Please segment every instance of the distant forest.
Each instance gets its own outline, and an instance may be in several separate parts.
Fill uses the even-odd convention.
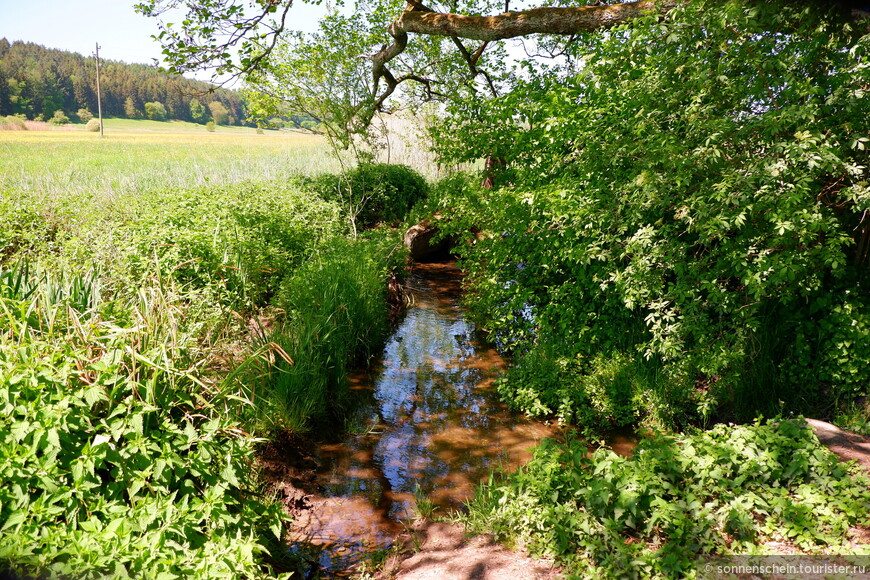
[[[80,109],[97,115],[96,72],[94,58],[22,41],[10,42],[3,37],[0,41],[0,116],[21,115],[31,120],[49,120],[59,110],[74,119]],[[174,119],[194,122],[238,125],[245,124],[245,103],[239,94],[230,90],[217,88],[207,83],[163,73],[153,66],[101,60],[100,78],[103,115],[108,117]]]

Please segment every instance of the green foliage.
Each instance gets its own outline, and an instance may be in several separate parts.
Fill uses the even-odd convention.
[[[264,305],[276,292],[280,283],[304,261],[312,247],[341,230],[338,208],[290,185],[272,184],[244,184],[236,186],[202,188],[184,191],[156,192],[140,200],[136,209],[138,216],[122,230],[134,245],[127,261],[134,276],[155,257],[175,279],[196,288],[217,292],[223,302],[237,308],[248,308],[253,305]]]
[[[304,431],[334,414],[347,410],[349,395],[346,371],[364,366],[381,345],[387,333],[387,306],[386,287],[389,274],[404,264],[405,252],[392,234],[353,241],[336,238],[318,250],[317,254],[286,279],[274,303],[285,312],[286,320],[281,329],[265,338],[274,361],[261,376],[263,386],[257,388],[265,397],[265,416],[270,423],[292,431]]]
[[[100,276],[33,274],[21,263],[16,269],[0,271],[0,479],[0,560],[4,569],[14,575],[89,578],[122,577],[163,578],[173,577],[222,578],[235,574],[257,579],[271,576],[262,563],[268,545],[275,545],[283,527],[280,506],[259,498],[259,484],[250,468],[254,443],[225,412],[226,400],[218,384],[207,385],[196,358],[200,338],[172,314],[183,309],[187,298],[166,282],[146,286],[128,301],[104,302]]]
[[[159,189],[112,184],[113,196],[71,190],[40,192],[0,189],[0,449],[0,574],[40,577],[247,578],[273,577],[265,562],[281,561],[281,509],[266,495],[254,468],[252,429],[282,423],[263,415],[282,404],[267,400],[244,372],[227,370],[253,353],[249,322],[289,277],[303,293],[307,279],[294,273],[335,236],[347,232],[338,206],[284,182]],[[381,271],[365,289],[370,298],[358,301],[371,311],[383,307],[384,275]],[[338,246],[328,252],[333,269],[349,272],[363,259],[361,250],[344,259]],[[373,260],[386,267],[392,243],[370,243]],[[386,324],[372,317],[355,331],[370,336]],[[162,143],[151,153],[177,156]],[[362,357],[363,346],[353,343],[352,355]],[[345,295],[357,296],[342,277]]]
[[[52,49],[30,42],[0,40],[0,117],[16,113],[37,121],[37,116],[50,117],[55,110],[74,111],[95,111],[97,107],[95,68],[91,57],[72,52]],[[195,95],[208,93],[224,102],[233,118],[244,119],[244,105],[239,93],[196,80],[168,74],[153,66],[101,60],[102,113],[106,117],[142,118],[142,103],[159,100],[176,119],[188,121],[196,121],[190,115],[190,103]],[[79,117],[83,124],[90,119]]]
[[[196,123],[205,123],[208,119],[208,112],[205,106],[198,100],[194,98],[190,100],[189,107],[191,120]]]
[[[0,230],[5,253],[33,256],[64,267],[103,262],[112,278],[134,287],[157,266],[167,276],[194,290],[208,292],[221,305],[244,310],[267,304],[283,279],[306,259],[311,249],[322,240],[344,230],[338,207],[286,184],[242,184],[233,186],[157,191],[125,199],[115,206],[111,215],[105,215],[105,207],[82,206],[82,199],[69,200],[54,208],[55,215],[50,218],[28,206],[29,200],[12,198],[4,205],[9,212],[0,218]]]
[[[208,106],[212,119],[216,125],[225,125],[229,124],[229,110],[219,101],[211,101]]]
[[[141,111],[136,108],[136,104],[132,97],[125,97],[124,106],[124,114],[127,118],[134,119],[141,118],[143,115]]]
[[[25,119],[19,116],[13,115],[9,115],[4,118],[0,118],[0,129],[7,130],[28,130],[24,122]]]
[[[76,114],[80,122],[87,123],[95,117],[88,109],[84,108],[80,108]]]
[[[53,115],[48,121],[51,125],[65,125],[70,123],[70,120],[62,110],[56,110]]]
[[[90,119],[86,125],[85,130],[89,132],[99,132],[100,128],[100,123],[99,119]]]
[[[866,244],[870,234],[860,223],[870,203],[865,145],[870,102],[864,95],[870,76],[865,57],[870,37],[853,34],[849,24],[820,4],[717,2],[694,1],[673,10],[664,21],[640,20],[607,34],[588,34],[565,48],[577,67],[532,67],[528,78],[498,100],[455,102],[435,142],[446,161],[470,161],[489,150],[509,160],[511,186],[490,194],[462,184],[439,204],[455,222],[451,232],[460,235],[476,227],[490,234],[463,251],[472,288],[467,300],[476,317],[505,347],[521,357],[537,342],[557,346],[556,358],[591,360],[599,353],[634,362],[640,354],[661,374],[656,383],[677,402],[661,416],[703,421],[714,416],[744,420],[786,408],[811,412],[832,402],[869,394],[870,374]],[[551,392],[529,395],[536,383],[530,362],[519,381],[505,391],[530,397],[519,406],[564,415],[551,384],[566,383],[557,391],[588,388],[570,364],[553,379],[554,366],[541,369],[540,388]],[[584,397],[578,394],[575,416],[583,416]],[[597,371],[587,364],[579,374]]]
[[[167,120],[167,113],[165,105],[157,101],[152,102],[146,102],[144,105],[145,117],[151,120],[158,121],[163,121]]]
[[[357,12],[350,16],[332,14],[322,19],[317,33],[308,35],[297,33],[285,35],[274,49],[269,61],[248,76],[246,82],[250,89],[246,93],[252,117],[257,120],[265,120],[275,115],[295,114],[303,115],[321,125],[336,148],[343,150],[356,146],[354,136],[366,136],[373,109],[370,63],[356,56],[367,53],[374,43],[364,14]]]
[[[870,436],[870,407],[865,399],[862,403],[849,403],[839,410],[833,421],[834,424],[844,430],[866,436]]]
[[[346,209],[355,227],[369,228],[381,223],[391,224],[406,219],[412,206],[425,198],[428,192],[428,186],[424,178],[412,169],[402,165],[365,163],[344,174],[322,176],[309,182],[324,199],[337,202]]]
[[[851,548],[847,532],[851,526],[868,524],[870,481],[857,467],[843,464],[817,441],[810,427],[800,420],[782,420],[737,427],[720,425],[709,431],[674,437],[657,436],[642,441],[630,459],[600,448],[590,455],[584,445],[574,441],[563,445],[547,440],[536,451],[533,461],[519,471],[480,488],[465,518],[472,529],[524,543],[537,552],[558,556],[573,573],[587,577],[693,577],[699,554],[741,554],[758,550],[752,546],[767,540],[786,541],[807,552]]]
[[[205,125],[207,131],[210,132],[215,132],[216,127],[214,121],[208,121]]]

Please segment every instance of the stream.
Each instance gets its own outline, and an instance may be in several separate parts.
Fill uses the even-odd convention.
[[[352,421],[352,433],[335,434],[334,440],[320,441],[312,452],[315,494],[305,499],[308,503],[295,520],[290,540],[322,575],[341,576],[368,553],[388,547],[414,513],[417,498],[425,498],[442,512],[460,507],[472,495],[474,486],[489,477],[494,467],[513,469],[531,459],[531,450],[542,438],[556,436],[556,427],[532,421],[510,411],[500,401],[492,382],[506,365],[494,348],[479,341],[474,325],[465,319],[459,302],[461,277],[453,263],[416,264],[409,282],[413,301],[386,343],[381,360],[362,375],[351,377],[352,388],[368,393]]]

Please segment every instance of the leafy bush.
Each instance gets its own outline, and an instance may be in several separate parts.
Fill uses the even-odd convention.
[[[87,123],[93,119],[95,115],[85,108],[81,108],[77,111],[76,115],[82,123]]]
[[[214,121],[208,121],[205,125],[207,131],[210,132],[215,132],[216,128]]]
[[[0,118],[0,129],[7,130],[27,130],[27,128],[22,117],[14,115],[9,115],[4,118]]]
[[[282,521],[280,506],[260,499],[257,481],[250,469],[254,443],[225,412],[219,391],[207,388],[192,356],[198,347],[198,337],[180,326],[173,313],[182,309],[185,299],[173,296],[166,285],[141,289],[138,301],[122,304],[102,302],[99,277],[30,276],[25,268],[0,272],[0,477],[5,483],[0,489],[0,571],[26,576],[91,578],[120,577],[164,578],[168,577],[221,578],[237,575],[253,578],[271,577],[262,560],[281,535]]]
[[[70,120],[62,110],[58,110],[54,112],[54,116],[47,121],[53,125],[62,125],[69,124]]]
[[[787,409],[814,413],[837,402],[869,395],[870,365],[867,282],[869,229],[861,225],[870,205],[865,129],[870,107],[861,87],[870,83],[870,69],[864,65],[870,37],[853,34],[838,12],[821,4],[717,2],[684,2],[664,19],[638,20],[612,34],[588,34],[566,48],[583,66],[567,77],[561,68],[543,69],[498,99],[457,104],[436,140],[446,161],[463,162],[488,151],[511,162],[515,185],[492,193],[459,187],[449,208],[457,235],[474,226],[489,233],[463,251],[472,289],[467,302],[478,321],[521,358],[538,342],[564,346],[558,356],[592,359],[598,351],[633,361],[639,354],[663,371],[661,386],[682,403],[663,414],[679,417],[689,401],[689,417],[745,420]],[[560,398],[542,394],[536,399],[552,414],[559,413]],[[583,383],[568,369],[558,380]],[[577,396],[576,416],[583,416],[584,397]],[[525,392],[534,385],[519,384],[511,392]]]
[[[709,431],[674,437],[657,436],[642,441],[630,459],[599,448],[590,457],[584,445],[575,441],[562,445],[548,440],[537,449],[533,460],[519,471],[480,488],[465,518],[473,529],[527,544],[535,551],[559,556],[572,572],[585,577],[683,577],[696,569],[699,554],[739,554],[755,551],[754,545],[769,539],[788,542],[808,552],[846,547],[852,552],[847,533],[851,526],[870,524],[870,479],[856,467],[843,464],[817,441],[810,427],[801,420],[779,420],[739,427],[720,425]]]
[[[428,192],[428,186],[424,178],[413,170],[403,165],[385,164],[362,164],[345,175],[330,175],[319,177],[313,181],[313,186],[325,199],[339,203],[346,208],[355,227],[368,228],[380,223],[391,223],[403,220],[408,214],[413,205],[424,198]]]
[[[93,119],[93,118],[86,122],[85,130],[89,132],[99,132],[100,128],[100,123],[99,119]]]
[[[146,102],[144,105],[145,115],[148,119],[158,121],[165,121],[167,118],[167,111],[165,105],[160,102],[155,101],[153,102]]]
[[[229,125],[229,112],[225,105],[219,101],[211,101],[208,105],[213,121],[218,125]]]

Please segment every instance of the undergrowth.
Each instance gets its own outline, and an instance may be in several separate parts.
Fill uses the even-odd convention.
[[[658,436],[643,440],[629,459],[602,448],[590,453],[584,444],[574,440],[562,445],[548,439],[536,451],[533,461],[515,473],[494,479],[479,489],[464,520],[473,531],[494,533],[504,540],[525,545],[536,553],[554,555],[577,577],[695,577],[697,557],[704,554],[763,554],[765,541],[778,541],[806,553],[857,553],[845,538],[851,526],[870,526],[870,480],[856,466],[842,463],[817,440],[810,427],[800,420],[774,420],[741,426],[718,425],[709,431],[673,436]]]
[[[262,340],[270,358],[260,370],[252,390],[261,406],[260,416],[264,424],[296,432],[309,430],[315,423],[322,423],[351,410],[347,371],[365,366],[382,345],[388,330],[387,282],[392,272],[402,267],[407,255],[390,233],[358,240],[334,239],[284,281],[274,302],[283,312],[283,321],[273,332],[265,333]]]
[[[348,242],[346,209],[295,183],[251,184],[130,192],[111,198],[95,195],[39,197],[24,190],[0,190],[0,482],[0,574],[53,578],[261,578],[294,568],[282,543],[284,514],[258,478],[255,459],[256,436],[276,428],[305,429],[312,421],[333,419],[346,402],[347,384],[341,381],[346,366],[365,362],[387,328],[385,290],[389,271],[405,263],[392,234],[369,234]],[[278,313],[275,334],[252,333],[252,321],[265,312]],[[298,397],[280,383],[287,377],[297,377]],[[327,377],[328,388],[317,390],[320,373]]]
[[[281,536],[283,525],[279,506],[263,498],[252,467],[254,441],[226,411],[235,395],[203,373],[199,337],[177,317],[189,297],[169,282],[147,284],[125,300],[104,301],[98,276],[58,275],[21,268],[0,270],[0,479],[0,570],[16,575],[56,578],[225,578],[236,574],[251,578],[272,576],[263,559]]]

